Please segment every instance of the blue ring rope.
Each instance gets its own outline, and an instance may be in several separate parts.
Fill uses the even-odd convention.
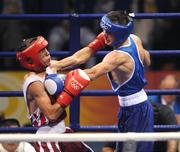
[[[118,129],[116,125],[97,125],[95,126],[82,126],[78,128],[77,127],[77,131],[82,131],[82,132],[86,131],[91,132],[89,131],[93,132],[97,132],[95,131],[102,132],[117,132]],[[16,132],[21,133],[35,133],[37,130],[37,128],[33,127],[22,127],[18,128],[0,128],[0,133],[18,133]],[[169,132],[176,131],[180,131],[180,126],[178,125],[154,125],[154,131],[157,132],[163,132],[167,131]]]
[[[180,55],[180,50],[149,50],[149,53],[152,55]],[[61,51],[50,51],[52,50],[49,51],[52,56],[55,57],[60,57],[58,56],[63,57],[65,57],[70,55],[72,54],[68,51],[59,50]],[[17,52],[10,52],[2,51],[4,52],[0,52],[0,57],[15,57],[16,53]],[[101,57],[107,54],[109,52],[107,51],[99,51],[94,55],[97,57]]]
[[[27,20],[32,19],[34,20],[39,19],[37,20],[42,19],[40,20],[44,19],[48,20],[53,19],[71,19],[71,17],[76,17],[82,19],[87,19],[91,18],[98,19],[104,15],[105,14],[77,14],[73,13],[75,14],[0,14],[0,19],[5,19],[3,20],[12,19],[20,19]],[[135,13],[134,16],[135,19],[165,19],[169,18],[172,19],[176,18],[180,18],[180,13]]]
[[[111,90],[85,90],[81,92],[80,96],[116,96],[117,94]],[[148,95],[173,95],[171,94],[176,95],[180,95],[180,89],[172,89],[170,90],[166,89],[162,90],[158,89],[153,89],[151,90],[145,90]],[[23,96],[23,92],[21,91],[0,91],[0,97],[21,97]]]
[[[99,125],[95,126],[79,126],[81,127],[76,129],[79,131],[83,131],[84,132],[88,131],[97,132],[95,131],[102,132],[110,131],[113,132],[117,132],[118,128],[117,125]],[[178,125],[154,125],[154,131],[157,132],[163,132],[167,131],[169,132],[176,131],[180,131],[180,126]]]

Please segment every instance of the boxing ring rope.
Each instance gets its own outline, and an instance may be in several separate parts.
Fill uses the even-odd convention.
[[[43,20],[58,19],[71,19],[71,17],[74,17],[82,19],[87,19],[92,18],[97,19],[101,18],[104,14],[79,14],[74,13],[70,14],[0,14],[0,19],[6,20],[9,19],[19,19],[28,20],[32,19],[34,20],[39,19]],[[180,18],[180,13],[132,13],[133,18],[136,19],[168,19],[168,18],[172,19],[176,18],[174,19]]]
[[[21,141],[23,140],[28,141],[42,141],[40,140],[59,141],[76,141],[78,138],[82,141],[118,141],[137,140],[141,141],[150,140],[163,140],[176,139],[176,140],[180,139],[180,134],[176,132],[172,132],[170,133],[123,133],[125,134],[116,133],[96,134],[96,136],[89,134],[62,134],[61,136],[57,135],[37,135],[39,136],[28,134],[20,134],[16,135],[10,134],[0,134],[0,141],[8,141],[12,140]],[[70,35],[69,52],[59,51],[52,51],[50,52],[52,56],[59,56],[64,57],[69,55],[75,51],[79,50],[80,44],[80,19],[99,19],[103,14],[0,14],[0,20],[13,19],[31,20],[29,19],[38,20],[45,20],[68,19],[70,22]],[[78,131],[117,131],[117,126],[113,125],[114,126],[80,126],[79,115],[78,111],[80,107],[79,102],[79,97],[74,99],[78,101],[72,103],[70,107],[70,127]],[[134,19],[180,19],[180,13],[134,13]],[[84,90],[79,96],[113,96],[116,94],[111,90]],[[146,90],[148,95],[176,94],[180,94],[180,88],[175,90]],[[180,50],[149,50],[151,55],[180,55]],[[172,125],[163,126],[154,126],[155,131],[180,131],[180,126]],[[8,97],[23,96],[22,91],[0,91],[0,97]],[[0,57],[15,57],[15,52],[0,52]],[[24,128],[19,128],[20,131],[29,132],[35,132],[37,128],[28,127]],[[100,51],[95,55],[98,57],[106,54],[108,51]],[[0,132],[4,130],[0,128]],[[11,130],[9,127],[8,129],[10,132]],[[76,37],[74,40],[74,35]]]
[[[77,142],[77,140],[78,138],[78,141],[93,142],[101,142],[106,141],[104,142],[113,141],[158,141],[175,140],[179,140],[180,138],[180,132],[168,132],[164,133],[94,133],[96,134],[88,133],[82,133],[84,134],[78,133],[73,134],[71,133],[60,134],[62,135],[57,134],[0,134],[0,141],[8,142],[17,141],[21,141],[34,142],[38,141],[49,142],[55,142],[59,141],[64,142]]]
[[[92,126],[80,126],[79,130],[77,131],[86,132],[98,132],[96,131],[101,132],[117,132],[117,128],[118,129],[116,125],[96,125]],[[18,128],[0,128],[0,133],[18,133],[16,132],[21,133],[36,133],[37,129],[38,128],[30,127],[19,127],[21,128],[16,129]],[[178,131],[180,130],[180,126],[178,125],[154,125],[154,131],[157,132],[173,132]]]
[[[80,95],[81,96],[116,96],[116,94],[111,90],[85,90],[81,92]],[[148,95],[180,95],[180,89],[170,89],[172,90],[166,89],[153,89],[149,90],[145,90]],[[0,97],[21,97],[23,96],[23,92],[21,91],[0,91]]]
[[[149,50],[149,53],[152,55],[160,56],[169,55],[180,55],[180,50]],[[70,55],[71,53],[68,52],[70,51],[51,51],[50,49],[50,52],[51,56],[56,57],[66,57]],[[0,57],[15,57],[16,52],[9,52],[4,51],[0,52]],[[101,57],[107,54],[109,52],[107,51],[99,51],[96,53],[96,57]]]

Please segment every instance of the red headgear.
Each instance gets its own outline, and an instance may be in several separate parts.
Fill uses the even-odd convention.
[[[40,61],[39,57],[39,53],[42,49],[46,48],[46,47],[48,44],[47,40],[43,37],[42,36],[38,36],[36,41],[32,43],[29,47],[20,52],[17,52],[16,56],[20,63],[23,67],[29,69],[29,70],[38,71],[42,71],[45,67]],[[31,59],[32,61],[32,63],[29,63],[28,60]]]

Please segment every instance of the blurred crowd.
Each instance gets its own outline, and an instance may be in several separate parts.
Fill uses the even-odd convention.
[[[99,0],[95,1],[81,0],[53,0],[53,2],[49,0],[2,0],[0,3],[0,10],[2,14],[30,14],[35,13],[39,14],[76,13],[106,13],[112,10],[126,10],[130,12],[139,13],[168,12],[178,12],[180,5],[180,1],[176,0],[133,0]],[[69,21],[61,19],[57,20],[0,20],[0,32],[1,36],[0,45],[0,51],[15,51],[19,43],[22,39],[31,37],[39,35],[43,35],[45,37],[49,40],[49,50],[63,51],[62,50],[69,51]],[[143,43],[148,50],[172,50],[179,49],[179,46],[176,40],[178,39],[179,32],[178,28],[180,24],[180,21],[176,19],[148,19],[144,20],[135,20],[135,29],[136,30],[132,31],[142,38]],[[97,19],[90,19],[81,21],[80,38],[80,43],[81,47],[86,46],[100,31]],[[152,56],[152,60],[153,60],[151,68],[154,70],[165,69],[177,69],[180,67],[178,62],[175,62],[176,57],[168,56],[161,58]],[[4,61],[2,68],[4,70],[8,70],[19,69],[15,63],[16,61],[11,58],[4,58],[4,57],[0,60]],[[96,58],[91,61],[96,63]]]

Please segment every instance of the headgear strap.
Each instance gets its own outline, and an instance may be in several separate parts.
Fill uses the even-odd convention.
[[[35,42],[34,42],[28,47],[22,51],[18,52],[17,52],[16,56],[20,63],[23,67],[28,69],[30,70],[37,71],[41,71],[46,67],[40,62],[39,53],[42,49],[46,48],[46,47],[48,44],[47,40],[43,37],[42,36],[38,36]],[[30,59],[33,62],[31,63],[30,64]]]

